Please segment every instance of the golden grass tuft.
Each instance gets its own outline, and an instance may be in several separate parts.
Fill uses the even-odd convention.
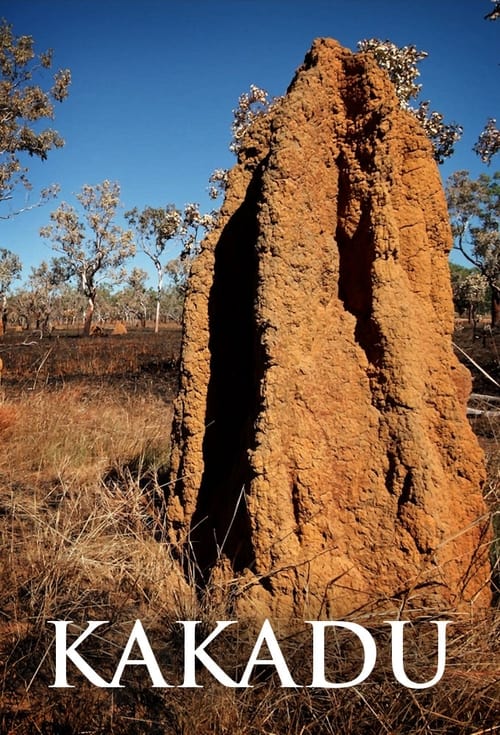
[[[18,413],[15,406],[11,404],[0,404],[0,436],[3,434],[15,424],[17,419]]]

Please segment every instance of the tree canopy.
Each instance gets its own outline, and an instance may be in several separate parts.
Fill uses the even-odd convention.
[[[81,291],[89,301],[84,326],[84,334],[89,335],[97,292],[97,286],[100,278],[115,278],[124,262],[135,253],[131,231],[123,229],[114,222],[120,202],[120,187],[118,183],[106,180],[102,183],[94,186],[85,185],[77,196],[84,218],[80,219],[79,211],[64,201],[50,216],[52,223],[42,228],[40,235],[50,241],[54,250],[61,254],[53,262],[53,267],[58,273],[61,280],[76,278]]]
[[[455,246],[486,280],[491,290],[491,309],[492,325],[496,325],[500,320],[500,171],[490,176],[482,173],[477,179],[471,179],[467,171],[457,171],[449,177],[446,186],[446,192]]]
[[[168,243],[175,239],[179,234],[182,222],[181,212],[172,205],[168,205],[164,208],[147,206],[140,212],[136,207],[125,214],[129,223],[134,229],[140,250],[149,257],[155,268],[157,276],[155,326],[155,332],[159,332],[160,305],[165,267],[163,260],[163,255]]]
[[[430,110],[430,101],[421,101],[416,108],[411,105],[411,101],[419,97],[422,87],[416,81],[420,75],[418,64],[428,56],[428,52],[419,50],[413,45],[409,45],[400,47],[388,40],[382,41],[376,38],[372,38],[358,42],[358,50],[372,55],[380,66],[388,75],[394,86],[395,91],[402,107],[414,114],[426,132],[432,143],[436,160],[441,163],[448,157],[453,154],[455,144],[461,137],[463,130],[461,126],[456,123],[445,124],[443,115],[439,112]]]
[[[52,67],[53,52],[49,50],[39,54],[35,53],[33,37],[25,35],[16,37],[11,26],[4,19],[0,24],[0,205],[11,201],[18,186],[28,191],[32,188],[28,175],[29,169],[23,163],[23,154],[45,160],[51,149],[62,147],[64,142],[59,133],[49,127],[41,128],[38,121],[54,118],[55,102],[61,102],[66,98],[71,80],[70,70],[66,69],[55,72],[50,88],[45,90],[35,81]],[[0,218],[8,218],[25,209],[36,205],[36,203],[13,209],[1,214]],[[41,192],[39,203],[55,192],[54,186]]]

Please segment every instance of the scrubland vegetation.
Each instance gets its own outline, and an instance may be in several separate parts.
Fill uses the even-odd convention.
[[[153,689],[144,666],[128,666],[123,678],[124,688],[110,690],[95,688],[69,664],[70,689],[49,689],[54,680],[54,629],[47,620],[72,620],[74,636],[85,629],[87,620],[110,621],[82,647],[86,660],[109,681],[136,619],[141,620],[168,681],[178,685],[182,676],[182,641],[177,620],[201,620],[206,636],[219,620],[235,619],[229,605],[229,591],[215,584],[201,596],[176,571],[168,547],[162,512],[169,452],[169,439],[179,334],[163,329],[158,336],[149,332],[94,339],[53,338],[29,346],[5,342],[1,348],[5,365],[0,404],[0,542],[1,548],[0,595],[1,733],[92,734],[260,734],[351,733],[474,734],[495,732],[500,722],[498,667],[499,620],[495,607],[477,616],[456,618],[450,631],[445,675],[437,685],[418,692],[401,687],[392,675],[387,627],[360,613],[354,618],[377,638],[379,654],[375,671],[362,685],[342,690],[283,689],[273,667],[259,667],[251,688],[238,690],[222,687],[203,667],[197,676],[202,689]],[[475,423],[487,455],[489,474],[485,493],[493,512],[500,502],[500,420],[481,416]],[[210,646],[210,653],[228,673],[241,671],[253,642],[243,620]],[[431,678],[435,670],[435,638],[433,629],[414,627],[418,642],[410,641],[407,669],[418,680]],[[359,674],[359,656],[351,637],[339,634],[328,653],[328,670],[347,681]],[[280,645],[291,670],[300,671],[300,681],[307,680],[311,660],[309,639],[300,633],[280,636]],[[457,336],[462,346],[483,360],[498,379],[498,364],[490,343],[484,347],[465,326]]]

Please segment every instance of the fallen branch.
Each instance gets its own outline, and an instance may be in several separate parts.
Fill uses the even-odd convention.
[[[500,416],[500,410],[484,410],[468,407],[466,412],[467,416],[474,416],[476,417],[483,416],[491,418]]]
[[[35,390],[39,374],[42,368],[49,356],[53,349],[52,345],[44,356],[40,363],[36,372],[33,385],[31,389],[31,390]]]
[[[499,388],[500,388],[500,384],[491,376],[465,351],[456,344],[457,343],[452,342],[453,346],[467,358],[482,374]]]
[[[483,394],[471,393],[468,400],[475,401],[481,401],[489,403],[496,403],[494,402],[500,403],[500,396],[495,396],[487,395]]]

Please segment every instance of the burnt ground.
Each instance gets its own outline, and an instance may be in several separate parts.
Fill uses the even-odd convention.
[[[455,351],[460,361],[469,369],[472,379],[472,393],[487,397],[483,400],[471,397],[468,403],[470,408],[485,412],[477,416],[468,416],[471,424],[488,456],[494,461],[495,467],[500,463],[499,449],[500,429],[500,329],[490,330],[487,322],[475,329],[464,320],[459,320],[453,339],[456,346]],[[470,357],[477,365],[472,364]]]
[[[181,334],[180,328],[176,325],[161,329],[158,334],[146,329],[131,330],[127,334],[119,335],[106,334],[98,336],[84,337],[71,332],[55,331],[52,336],[40,338],[36,333],[8,333],[0,338],[0,357],[3,361],[2,388],[4,397],[9,398],[24,392],[43,388],[56,389],[68,384],[90,383],[124,389],[133,392],[152,392],[170,402],[175,396],[177,389]]]
[[[153,392],[168,401],[174,399],[177,389],[181,336],[181,329],[177,324],[162,328],[157,335],[150,329],[134,329],[123,335],[104,334],[85,338],[73,331],[55,331],[53,336],[41,338],[38,333],[12,332],[0,337],[0,357],[3,361],[2,386],[5,398],[30,389],[57,388],[69,383],[87,383],[91,380],[105,386],[118,387],[136,392]],[[500,385],[500,330],[492,333],[487,329],[473,329],[465,320],[459,320],[453,341],[482,367]],[[473,392],[500,397],[500,387],[496,386],[457,349],[457,357],[470,370],[473,381]]]
[[[456,346],[464,351],[500,385],[500,328],[491,330],[486,322],[475,329],[464,320],[458,320],[453,340]],[[473,381],[473,392],[500,396],[500,387],[496,385],[466,358],[460,351],[456,350],[457,357],[470,370]]]
[[[0,387],[0,403],[42,391],[57,391],[66,386],[78,386],[90,399],[96,391],[119,391],[122,396],[156,396],[168,404],[172,403],[177,393],[181,342],[181,328],[176,324],[163,327],[157,335],[150,329],[133,329],[122,335],[105,334],[85,338],[75,332],[56,331],[51,337],[40,338],[39,334],[12,332],[0,337],[0,357],[3,362]],[[500,384],[500,330],[491,332],[486,325],[475,329],[464,320],[458,320],[453,340],[457,357],[471,372],[473,393],[500,398],[500,387],[490,379]],[[470,415],[469,420],[486,454],[489,477],[500,476],[500,401],[470,399],[469,407],[482,411],[480,415]],[[461,349],[488,374],[489,378],[466,357]]]

